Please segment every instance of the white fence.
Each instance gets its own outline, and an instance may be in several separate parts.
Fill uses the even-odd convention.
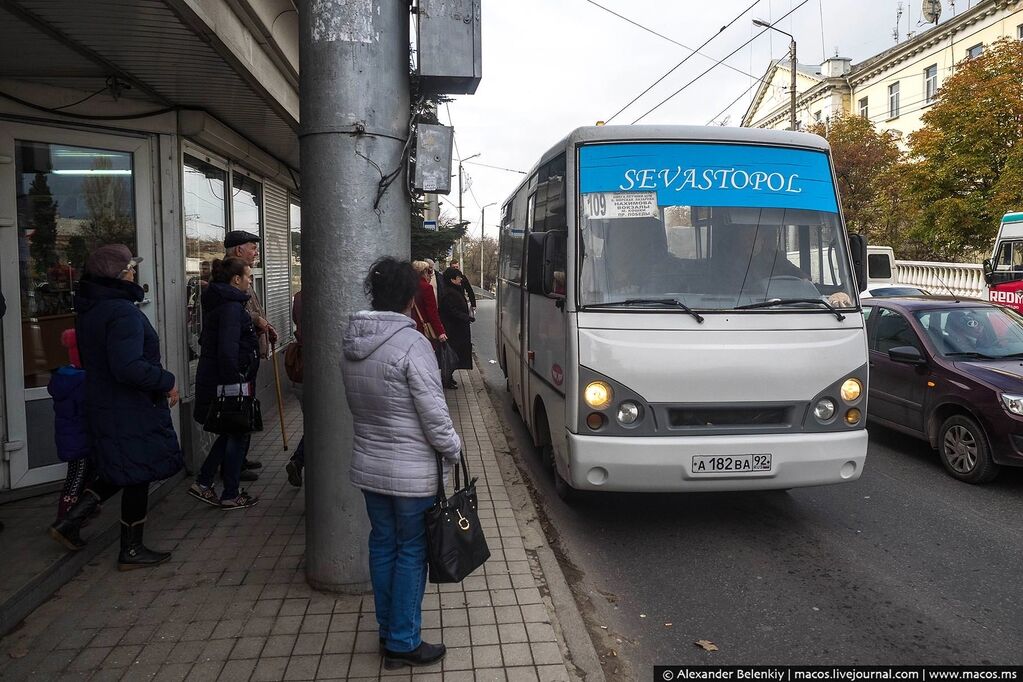
[[[897,270],[896,279],[901,284],[917,286],[925,289],[936,295],[947,294],[950,288],[954,295],[986,299],[986,286],[983,276],[983,267],[979,264],[949,263],[895,260]]]

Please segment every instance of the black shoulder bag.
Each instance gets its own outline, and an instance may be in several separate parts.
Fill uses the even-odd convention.
[[[244,434],[263,430],[263,424],[259,402],[254,395],[243,395],[246,391],[243,387],[248,385],[241,376],[238,386],[238,395],[230,396],[225,394],[224,385],[218,386],[218,395],[211,404],[203,425],[203,431],[219,434]]]
[[[465,487],[461,488],[459,467],[455,467],[455,491],[450,498],[446,496],[443,479],[443,461],[440,454],[436,452],[438,487],[437,501],[425,514],[428,553],[429,579],[431,583],[458,583],[482,565],[491,555],[479,520],[475,478],[470,479],[463,451],[460,455],[460,468],[465,478]]]

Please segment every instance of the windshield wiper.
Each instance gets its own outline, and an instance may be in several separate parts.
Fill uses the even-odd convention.
[[[735,307],[734,309],[738,310],[771,307],[781,305],[804,304],[815,304],[824,306],[832,312],[839,321],[843,321],[846,317],[832,305],[823,299],[805,298],[776,299],[778,298]]]
[[[963,351],[961,352],[950,352],[943,354],[947,357],[951,357],[969,359],[1004,359],[1001,357],[992,356],[977,352],[971,351]]]
[[[589,308],[601,308],[628,305],[661,304],[672,305],[681,309],[695,318],[699,324],[704,322],[704,317],[688,306],[675,298],[634,298],[616,302],[608,302],[589,304],[584,307]]]

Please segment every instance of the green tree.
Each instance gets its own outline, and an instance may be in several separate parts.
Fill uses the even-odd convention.
[[[435,231],[423,229],[423,203],[413,199],[412,205],[413,209],[411,233],[411,255],[413,260],[419,260],[429,258],[435,260],[444,260],[455,242],[466,234],[468,223],[460,224],[443,213],[438,221],[438,229]]]
[[[828,140],[831,147],[844,218],[850,231],[866,235],[869,243],[891,245],[901,242],[910,226],[913,213],[910,202],[906,202],[900,191],[904,184],[905,164],[894,135],[891,131],[879,132],[868,119],[853,114],[830,119],[811,126],[810,132],[823,136]]]
[[[57,262],[56,242],[57,234],[56,218],[57,203],[53,201],[52,193],[48,185],[47,175],[43,173],[36,173],[28,192],[30,224],[34,231],[31,237],[30,251],[36,276],[45,277],[48,268]]]
[[[916,162],[910,177],[910,191],[920,207],[920,217],[913,237],[924,243],[933,256],[942,260],[974,260],[990,250],[1000,217],[1006,212],[1023,208],[1023,77],[1023,41],[1004,39],[990,46],[981,56],[961,62],[939,91],[937,102],[921,117],[925,126],[909,137],[910,156]]]

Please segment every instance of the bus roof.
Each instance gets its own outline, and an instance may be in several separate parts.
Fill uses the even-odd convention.
[[[1006,223],[1023,222],[1023,212],[1011,212],[1005,214],[1002,219],[1001,223]]]
[[[826,151],[830,149],[828,142],[820,136],[807,133],[768,129],[724,126],[660,125],[620,125],[588,126],[576,128],[546,152],[527,174],[525,179],[512,193],[509,199],[514,196],[540,166],[564,151],[569,146],[577,143],[623,141],[665,140],[695,142],[730,142],[742,144],[761,144],[804,148]]]

